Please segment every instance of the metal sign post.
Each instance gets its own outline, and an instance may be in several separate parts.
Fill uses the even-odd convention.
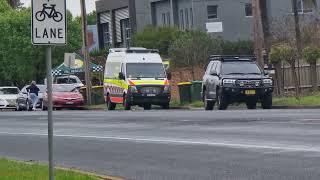
[[[53,110],[52,95],[52,82],[53,84],[52,75],[52,45],[65,45],[67,37],[66,36],[66,22],[66,0],[32,0],[32,44],[37,45],[47,45],[46,52],[47,78],[48,109],[48,149],[49,171],[49,180],[54,180],[54,173],[53,150],[53,121],[52,114]]]

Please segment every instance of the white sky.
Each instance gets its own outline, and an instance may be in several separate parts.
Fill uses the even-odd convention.
[[[67,4],[67,9],[71,11],[74,17],[75,16],[79,16],[81,14],[80,5],[80,0],[66,0]],[[93,11],[94,9],[95,11],[95,0],[86,0],[86,5],[87,13],[89,13]],[[29,7],[31,3],[31,0],[20,0],[25,6]]]

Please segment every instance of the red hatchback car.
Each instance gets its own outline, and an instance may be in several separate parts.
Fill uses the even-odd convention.
[[[56,85],[58,84],[54,84],[53,87],[53,108],[56,109],[68,108],[69,109],[80,109],[84,108],[84,99],[82,95],[75,86],[71,85],[66,85],[62,84]],[[46,92],[43,97],[42,110],[46,110],[48,105],[48,97]]]

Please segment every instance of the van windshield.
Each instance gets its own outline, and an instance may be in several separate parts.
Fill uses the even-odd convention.
[[[150,64],[144,63],[128,63],[126,66],[126,74],[128,78],[166,78],[166,76],[164,68],[162,63],[148,63]]]

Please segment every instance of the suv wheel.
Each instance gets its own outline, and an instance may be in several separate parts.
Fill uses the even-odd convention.
[[[213,101],[208,101],[206,96],[206,92],[205,91],[203,92],[204,96],[203,98],[205,110],[213,110],[214,108],[215,102]]]
[[[131,110],[131,106],[128,101],[127,95],[124,95],[123,100],[123,105],[125,110]]]
[[[250,99],[246,102],[247,108],[248,109],[256,109],[257,101],[256,99]]]
[[[226,110],[228,106],[228,103],[226,97],[222,94],[217,93],[217,106],[218,110]]]
[[[272,93],[268,94],[263,97],[262,96],[261,102],[262,108],[265,109],[271,109],[272,107],[272,94],[270,94]]]
[[[115,110],[116,106],[116,104],[111,102],[110,96],[108,94],[107,99],[107,103],[106,101],[107,109],[108,110]]]
[[[151,110],[152,106],[151,104],[144,104],[143,108],[144,106],[144,110]]]
[[[170,109],[170,104],[168,103],[161,105],[162,109]]]

